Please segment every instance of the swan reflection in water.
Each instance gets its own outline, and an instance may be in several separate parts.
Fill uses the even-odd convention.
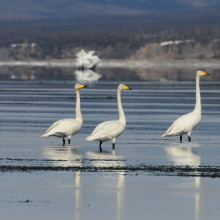
[[[182,143],[181,146],[178,142],[177,144],[172,144],[168,147],[165,148],[170,160],[171,161],[177,166],[185,166],[187,165],[193,167],[199,167],[201,164],[201,156],[200,156],[193,151],[193,147],[194,148],[200,147],[200,144],[196,143],[190,143],[190,147],[188,143]],[[201,185],[201,177],[194,177],[195,182],[194,183],[194,187],[197,189],[195,195],[195,219],[197,220],[201,218],[202,213],[200,213],[201,199],[200,191]]]
[[[190,148],[188,143],[181,143],[181,146],[179,143],[175,144],[177,145],[173,144],[166,148],[166,150],[169,156],[170,156],[170,160],[174,162],[175,165],[179,166],[183,165],[187,165],[195,167],[197,167],[201,165],[201,157],[195,153],[192,149],[192,148],[199,147],[201,146],[197,143],[190,143]]]
[[[49,159],[54,166],[64,166],[62,167],[75,166],[82,167],[82,155],[76,150],[79,146],[74,147],[68,146],[67,148],[65,147],[53,147],[49,146],[45,147],[44,148],[44,156]],[[74,186],[75,190],[74,201],[75,210],[74,215],[75,213],[75,218],[73,219],[79,220],[83,218],[81,218],[82,214],[82,197],[81,178],[81,171],[75,171],[75,182]]]
[[[116,154],[115,150],[112,150],[112,152],[102,151],[104,152],[94,152],[90,151],[86,153],[87,160],[88,159],[90,159],[91,166],[98,167],[122,167],[126,166],[124,157]],[[125,173],[124,171],[120,171],[119,173],[118,171],[118,176],[116,181],[115,184],[117,191],[116,197],[117,205],[117,219],[127,219],[127,199],[126,194],[125,177]],[[111,184],[112,187],[112,182],[111,182],[107,180],[104,182],[107,184]],[[105,178],[111,178],[111,176],[102,176]]]
[[[75,150],[80,146],[73,147],[69,146],[68,147],[52,146],[48,146],[43,148],[44,153],[43,151],[45,157],[49,160],[51,160],[50,162],[55,166],[62,166],[66,167],[71,166],[78,166],[82,167],[82,155],[77,152],[79,151]]]
[[[79,82],[94,82],[98,81],[101,77],[101,74],[98,73],[90,69],[85,69],[87,70],[76,70],[75,73],[75,79]]]

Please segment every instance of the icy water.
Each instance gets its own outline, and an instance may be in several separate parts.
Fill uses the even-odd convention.
[[[0,204],[0,219],[9,219],[124,219],[218,219],[220,213],[219,209],[220,197],[220,134],[219,124],[220,120],[220,105],[219,94],[220,83],[215,81],[200,83],[202,100],[202,119],[199,125],[192,133],[192,142],[188,144],[186,135],[183,136],[183,143],[179,143],[179,137],[161,138],[161,136],[176,118],[193,110],[195,102],[195,82],[180,82],[170,81],[161,82],[131,81],[123,82],[134,90],[122,91],[122,102],[127,121],[125,132],[116,141],[116,150],[112,151],[111,142],[105,142],[102,146],[104,152],[99,153],[98,142],[88,142],[84,139],[91,133],[96,125],[104,121],[118,119],[116,91],[119,82],[111,81],[100,81],[86,84],[88,88],[80,90],[82,115],[84,120],[82,129],[78,134],[72,137],[70,146],[62,146],[62,139],[54,137],[42,138],[40,137],[54,121],[64,118],[75,118],[75,96],[74,85],[77,81],[65,81],[61,80],[51,81],[30,80],[26,81],[0,81],[0,109],[1,127],[0,186],[1,193]]]

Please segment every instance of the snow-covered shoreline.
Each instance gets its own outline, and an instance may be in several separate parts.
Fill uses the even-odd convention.
[[[152,68],[156,67],[177,68],[220,68],[220,62],[214,61],[209,61],[211,62],[205,61],[159,61],[155,62],[151,61],[144,61],[116,60],[118,61],[104,60],[106,61],[102,61],[99,65],[99,68]],[[74,61],[0,61],[0,66],[5,66],[16,67],[20,66],[39,67],[61,67],[66,68],[70,67],[72,68],[76,68],[76,62]]]

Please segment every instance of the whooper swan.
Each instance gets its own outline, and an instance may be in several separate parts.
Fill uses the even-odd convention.
[[[187,133],[188,135],[188,139],[189,143],[191,141],[191,137],[190,136],[192,131],[199,123],[201,119],[201,106],[200,87],[199,83],[200,77],[200,76],[204,76],[211,75],[199,70],[196,74],[196,102],[194,111],[192,112],[182,116],[175,121],[173,123],[168,129],[162,137],[168,136],[179,136],[180,134],[180,142],[182,142],[182,135]]]
[[[45,133],[45,134],[40,137],[42,137],[55,136],[61,138],[63,138],[63,145],[65,145],[65,137],[68,137],[68,144],[70,144],[70,141],[71,137],[79,132],[82,126],[83,120],[80,107],[80,98],[79,89],[87,87],[85,86],[80,84],[76,84],[75,86],[76,96],[76,118],[74,119],[64,119],[54,122],[48,129]]]
[[[130,90],[132,89],[123,84],[121,84],[118,86],[117,95],[118,106],[119,116],[119,120],[117,120],[107,121],[100,124],[96,127],[90,136],[85,139],[88,141],[98,141],[100,142],[99,147],[100,152],[102,152],[102,147],[101,149],[102,142],[104,142],[112,140],[112,148],[114,151],[115,147],[115,141],[118,136],[122,134],[125,128],[126,122],[126,120],[124,112],[122,107],[121,98],[121,91],[124,90]]]

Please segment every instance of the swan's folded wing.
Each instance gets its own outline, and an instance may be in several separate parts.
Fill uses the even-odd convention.
[[[74,119],[64,119],[57,121],[51,125],[45,133],[44,135],[52,135],[57,133],[61,133],[64,134],[70,131],[78,130],[77,131],[81,128],[81,127],[78,121]]]
[[[161,137],[163,137],[167,135],[169,133],[170,133],[173,128],[178,121],[182,119],[181,118],[185,116],[184,114],[183,116],[182,116],[174,121],[172,124],[167,130]]]
[[[55,122],[46,130],[45,134],[46,134],[59,124],[63,119],[59,120]]]
[[[191,130],[198,125],[199,121],[200,121],[198,115],[192,112],[182,116],[173,122],[173,123],[168,129],[162,137],[172,135],[178,135],[184,133],[186,133]]]
[[[90,137],[94,137],[99,136],[106,135],[110,137],[116,137],[123,132],[124,128],[124,127],[121,122],[117,121],[106,121],[108,122],[104,122],[98,125],[95,129],[90,136]]]
[[[104,127],[106,127],[104,126],[112,121],[107,121],[105,122],[104,122],[98,125],[97,126],[91,134],[90,136],[93,136],[96,132],[97,134],[97,130],[98,131]]]

